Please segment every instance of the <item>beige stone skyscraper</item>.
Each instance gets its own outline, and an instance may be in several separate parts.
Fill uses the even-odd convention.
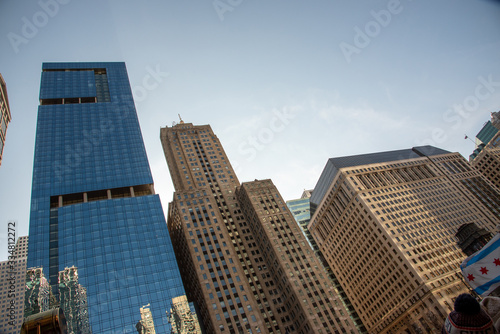
[[[499,221],[500,195],[459,153],[452,153],[429,146],[410,149],[329,159],[311,198],[311,206],[314,212],[309,227],[321,250],[365,325],[370,333],[438,333],[444,318],[452,308],[454,299],[461,292],[468,292],[468,288],[462,281],[459,266],[466,256],[457,245],[456,232],[462,224],[473,223],[495,234]]]
[[[274,185],[268,180],[245,183],[241,186],[219,140],[209,125],[198,126],[182,122],[174,126],[161,129],[161,139],[169,169],[175,188],[174,199],[169,205],[168,226],[189,300],[198,303],[200,317],[208,333],[356,333],[356,328],[338,298],[326,282],[326,274],[313,255],[313,251],[308,244]]]

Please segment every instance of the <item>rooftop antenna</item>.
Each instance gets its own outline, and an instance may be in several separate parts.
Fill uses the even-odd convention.
[[[180,124],[184,124],[184,122],[181,117],[179,113],[178,115],[180,120]]]

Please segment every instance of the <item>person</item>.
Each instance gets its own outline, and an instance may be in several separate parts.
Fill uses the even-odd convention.
[[[482,307],[491,318],[492,320],[497,333],[500,333],[500,297],[492,296],[491,295],[486,297],[481,301],[481,305]]]
[[[487,334],[496,334],[497,332],[494,327],[492,320],[488,314],[481,307],[479,303],[472,295],[464,293],[457,297],[454,304],[454,310],[450,312],[445,321],[441,331],[442,334],[472,334],[476,333]]]

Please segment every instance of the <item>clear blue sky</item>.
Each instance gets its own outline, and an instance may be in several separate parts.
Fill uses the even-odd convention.
[[[172,198],[173,188],[159,139],[159,128],[178,120],[178,112],[186,122],[211,125],[220,138],[242,181],[271,178],[286,200],[298,198],[304,189],[313,188],[328,158],[430,144],[468,156],[474,148],[474,144],[464,138],[464,134],[474,137],[492,112],[500,110],[500,2],[483,0],[396,0],[344,1],[336,0],[298,1],[203,0],[193,1],[99,1],[53,0],[29,1],[1,0],[0,5],[0,71],[6,80],[13,119],[8,129],[3,161],[0,167],[0,260],[6,259],[7,221],[18,221],[18,236],[28,234],[31,183],[41,63],[52,61],[125,61],[136,100],[136,105],[156,187],[165,209]]]

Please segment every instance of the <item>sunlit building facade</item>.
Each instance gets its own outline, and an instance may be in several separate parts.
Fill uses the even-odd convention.
[[[429,146],[410,149],[329,159],[311,198],[313,213],[309,228],[320,249],[358,314],[370,333],[400,333],[439,332],[445,317],[453,308],[454,298],[461,293],[468,292],[468,287],[463,283],[459,266],[466,256],[458,246],[455,235],[462,224],[473,223],[490,232],[496,231],[495,226],[499,223],[500,195],[460,154],[449,152]]]
[[[4,79],[0,73],[0,164],[1,166],[3,151],[5,144],[7,128],[11,120],[11,116],[9,102],[7,92],[6,84]]]
[[[326,282],[326,274],[313,255],[313,251],[295,222],[284,201],[270,181],[259,181],[240,184],[221,144],[209,125],[196,126],[182,122],[171,127],[162,128],[160,136],[175,190],[173,201],[169,205],[168,224],[177,258],[189,300],[195,302],[200,311],[199,317],[208,333],[356,333],[356,328],[336,295]]]
[[[68,291],[62,291],[72,286],[80,292],[81,300],[60,303],[64,313],[72,313],[63,308],[82,306],[85,290],[89,322],[89,332],[97,333],[118,332],[135,332],[139,308],[149,303],[158,333],[170,333],[170,326],[165,312],[169,309],[171,299],[185,294],[169,235],[159,196],[154,193],[153,181],[134,104],[125,63],[44,63],[42,68],[33,172],[28,259],[28,267],[42,267],[56,300],[61,301]],[[60,272],[73,267],[78,269],[78,279],[60,287]]]
[[[491,113],[491,120],[485,123],[485,124],[476,136],[476,148],[469,157],[470,164],[476,168],[496,187],[500,190],[500,112]]]

